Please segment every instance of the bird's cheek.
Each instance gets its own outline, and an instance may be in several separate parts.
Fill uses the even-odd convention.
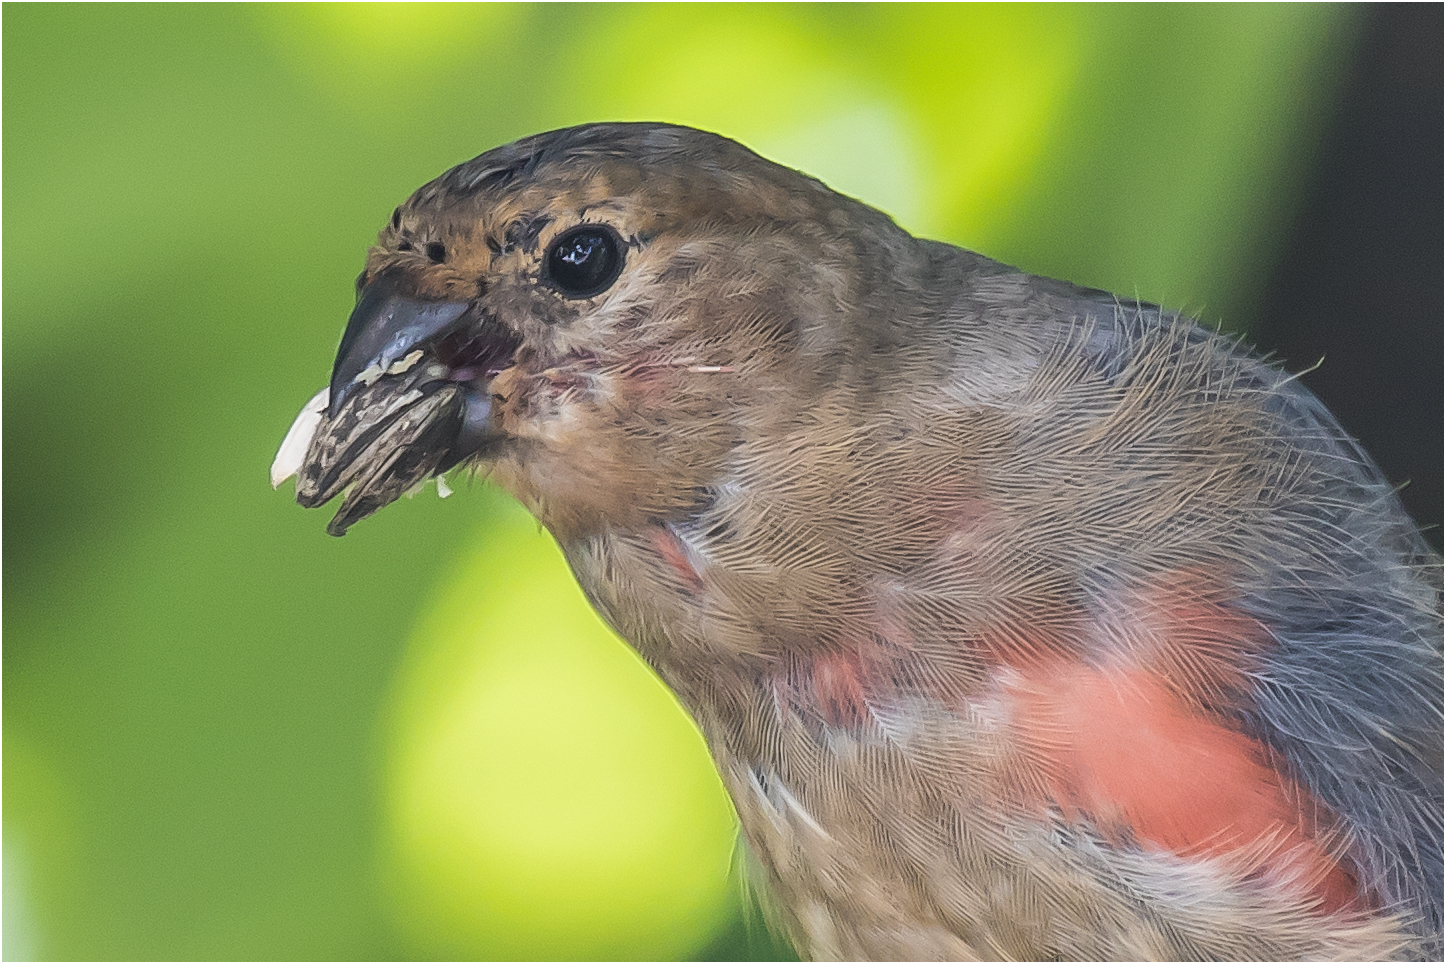
[[[549,373],[529,371],[521,366],[515,366],[497,375],[489,387],[497,413],[498,430],[505,436],[539,442],[552,446],[567,444],[568,438],[580,429],[577,406],[569,404],[565,396],[569,386]]]
[[[519,369],[515,366],[505,370],[494,377],[490,383],[489,388],[493,398],[494,410],[504,432],[510,432],[515,424],[518,409],[524,400]]]

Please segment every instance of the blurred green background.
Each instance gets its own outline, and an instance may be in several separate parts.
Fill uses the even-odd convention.
[[[1238,328],[1254,320],[1314,185],[1323,136],[1368,26],[1363,9],[1338,6],[419,6],[6,6],[3,11],[4,951],[6,959],[733,958],[781,953],[747,920],[733,875],[732,814],[687,717],[633,656],[591,617],[547,536],[504,496],[474,483],[444,503],[429,493],[391,507],[340,541],[265,481],[273,452],[298,408],[326,380],[365,248],[397,202],[444,169],[523,134],[600,119],[662,119],[716,130],[887,210],[905,226],[1034,270],[1203,313]]]

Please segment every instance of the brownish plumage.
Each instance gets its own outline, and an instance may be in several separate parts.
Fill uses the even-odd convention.
[[[452,169],[402,204],[370,253],[330,387],[279,458],[277,476],[299,467],[298,500],[313,506],[347,490],[336,533],[437,472],[465,462],[516,495],[556,537],[592,603],[674,689],[702,728],[784,925],[802,954],[818,958],[1235,959],[1434,957],[1441,953],[1441,638],[1439,566],[1373,465],[1305,388],[1231,341],[1159,309],[1022,273],[965,250],[908,236],[884,215],[717,136],[676,126],[593,125],[527,138]]]

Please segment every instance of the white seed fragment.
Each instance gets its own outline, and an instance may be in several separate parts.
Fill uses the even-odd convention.
[[[452,495],[454,490],[449,486],[444,476],[438,475],[436,477],[438,497],[444,499]]]
[[[385,373],[389,375],[402,374],[414,367],[423,356],[422,350],[418,349],[413,351],[403,358],[394,362],[387,368]]]
[[[369,387],[371,385],[385,373],[378,363],[374,362],[359,373],[353,380],[353,384],[360,383],[365,386]]]
[[[310,444],[321,421],[323,411],[328,404],[329,388],[324,386],[302,409],[292,424],[277,453],[270,470],[270,480],[274,489],[297,473],[301,467]]]

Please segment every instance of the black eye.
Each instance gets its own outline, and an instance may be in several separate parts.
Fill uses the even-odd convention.
[[[443,243],[434,241],[426,243],[425,251],[428,258],[434,263],[441,263],[445,260],[446,252],[445,247]]]
[[[622,246],[615,233],[608,227],[601,225],[582,225],[565,232],[553,241],[545,256],[544,279],[564,295],[573,298],[591,297],[607,289],[619,276],[623,263]]]

